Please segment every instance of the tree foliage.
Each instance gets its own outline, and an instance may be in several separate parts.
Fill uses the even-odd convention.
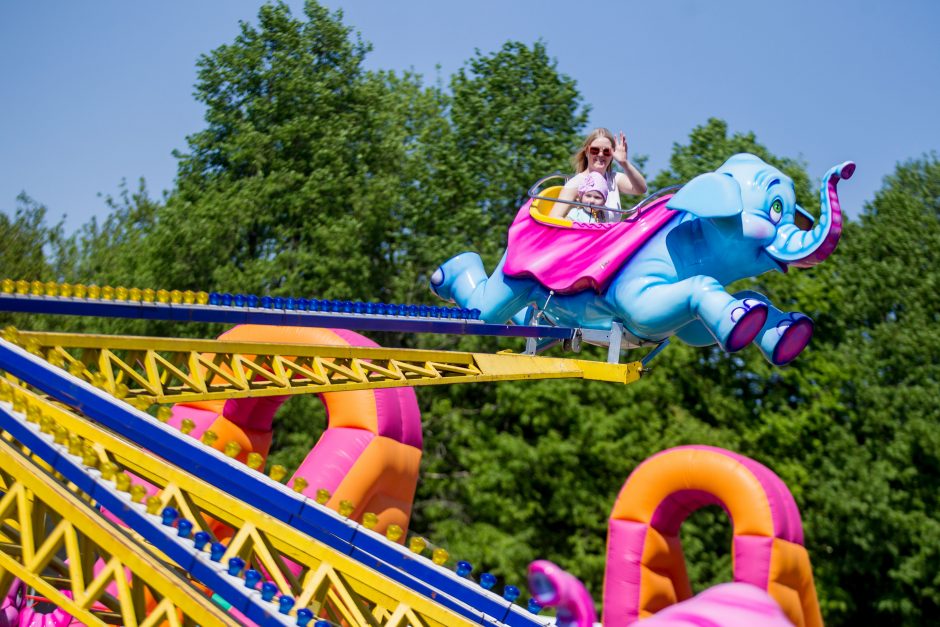
[[[608,512],[628,473],[647,457],[670,446],[693,443],[723,446],[753,457],[779,473],[800,504],[824,616],[833,625],[873,622],[919,624],[940,621],[938,486],[940,480],[938,252],[940,248],[940,162],[932,155],[901,165],[845,232],[837,252],[820,266],[740,282],[817,321],[810,348],[791,367],[772,368],[751,348],[732,356],[675,343],[655,360],[653,373],[627,388],[573,381],[421,388],[426,453],[412,527],[455,555],[518,585],[530,560],[551,558],[582,578],[600,602]],[[365,69],[369,47],[335,14],[310,0],[299,17],[281,3],[265,5],[236,38],[200,58],[195,96],[206,108],[205,127],[187,139],[174,188],[158,201],[142,185],[106,200],[112,215],[66,239],[60,225],[46,226],[46,210],[24,195],[12,218],[0,213],[0,263],[4,276],[160,287],[405,302],[430,302],[426,279],[440,261],[465,250],[478,250],[491,269],[505,246],[505,231],[530,185],[542,175],[564,168],[584,129],[587,111],[573,81],[559,72],[544,45],[509,42],[493,53],[477,52],[444,86],[426,86],[418,75]],[[817,184],[798,160],[774,154],[751,133],[730,133],[726,122],[711,118],[674,146],[669,168],[653,178],[651,189],[684,182],[742,151],[755,153],[793,177],[800,205],[818,211]],[[684,546],[695,590],[730,578],[730,523],[716,508],[696,512],[683,527]],[[313,399],[292,400],[278,417],[274,461],[297,464],[325,425],[325,414]],[[37,325],[157,334],[214,334],[215,328],[148,323],[58,320]],[[476,338],[385,336],[381,343],[484,350],[507,348],[507,344]],[[604,358],[588,349],[584,358]]]

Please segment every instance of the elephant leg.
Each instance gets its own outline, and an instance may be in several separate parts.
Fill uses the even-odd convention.
[[[658,339],[671,335],[694,320],[699,320],[725,352],[735,352],[743,348],[757,337],[767,317],[767,305],[759,300],[746,298],[738,299],[728,294],[716,279],[701,274],[678,282],[659,281],[655,282],[648,277],[637,278],[615,288],[618,303],[626,313],[632,331],[643,337]],[[694,334],[694,327],[689,330],[688,335]]]
[[[714,337],[708,330],[702,322],[695,320],[682,327],[676,332],[676,336],[683,342],[691,346],[701,347],[713,345],[717,342]]]
[[[480,257],[475,253],[463,253],[447,261],[436,269],[430,279],[432,291],[442,299],[452,301],[462,307],[481,310],[480,318],[486,322],[503,323],[525,308],[529,301],[533,286],[531,281],[523,279],[514,279],[503,275],[502,270],[505,259],[505,255],[491,277],[487,277]]]
[[[783,312],[772,305],[767,297],[759,293],[751,291],[743,291],[734,295],[739,298],[748,298],[763,301],[768,307],[768,317],[759,334],[758,342],[761,352],[770,363],[779,366],[784,365],[794,360],[808,344],[813,334],[814,326],[812,319],[799,312]]]

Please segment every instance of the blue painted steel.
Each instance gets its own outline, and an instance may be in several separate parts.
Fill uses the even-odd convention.
[[[217,488],[291,526],[330,547],[347,554],[373,569],[473,621],[492,626],[497,621],[522,627],[539,627],[541,623],[526,617],[522,609],[481,588],[471,580],[459,577],[425,559],[415,558],[398,545],[358,531],[358,527],[288,489],[234,462],[217,451],[197,443],[192,439],[79,380],[8,342],[0,339],[0,368],[60,401],[77,408],[84,414],[173,464],[210,482]],[[206,564],[210,562],[210,556],[204,556]]]
[[[393,314],[385,303],[375,303],[375,314],[338,313],[346,310],[341,301],[321,301],[318,311],[314,309],[314,298],[310,302],[310,310],[271,310],[273,300],[269,297],[261,298],[261,308],[251,307],[246,308],[218,306],[111,301],[57,297],[35,296],[0,293],[0,311],[46,314],[212,323],[338,328],[361,331],[376,331],[509,337],[538,337],[562,339],[573,339],[576,329],[567,327],[523,326],[484,323],[476,319],[451,319],[448,308],[430,307],[428,319]],[[401,306],[395,305],[395,312],[400,312]]]
[[[162,524],[138,507],[131,506],[128,500],[102,481],[97,481],[85,467],[60,452],[56,446],[34,428],[4,408],[0,406],[0,427],[41,458],[52,462],[52,467],[72,483],[87,485],[91,480],[91,490],[86,492],[88,496],[117,517],[186,571],[202,582],[254,621],[262,625],[290,625],[291,623],[276,616],[272,609],[260,605],[252,595],[223,574],[220,569],[201,564],[192,542],[181,539],[172,529],[164,529]]]

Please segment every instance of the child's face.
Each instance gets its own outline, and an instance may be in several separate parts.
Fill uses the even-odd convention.
[[[601,206],[605,205],[605,200],[603,196],[600,192],[593,190],[585,192],[582,196],[581,202],[594,205]]]

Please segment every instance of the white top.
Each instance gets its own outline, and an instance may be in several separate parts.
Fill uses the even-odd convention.
[[[620,220],[620,213],[610,212],[604,212],[601,220],[594,220],[589,209],[584,207],[574,206],[567,215],[566,218],[575,222],[582,222],[587,223],[596,221],[601,222],[615,222]],[[604,174],[608,187],[608,192],[605,206],[611,209],[621,209],[620,196],[616,182],[617,172],[609,171]],[[587,172],[583,172],[573,176],[566,184],[565,188],[577,190],[584,181]]]

